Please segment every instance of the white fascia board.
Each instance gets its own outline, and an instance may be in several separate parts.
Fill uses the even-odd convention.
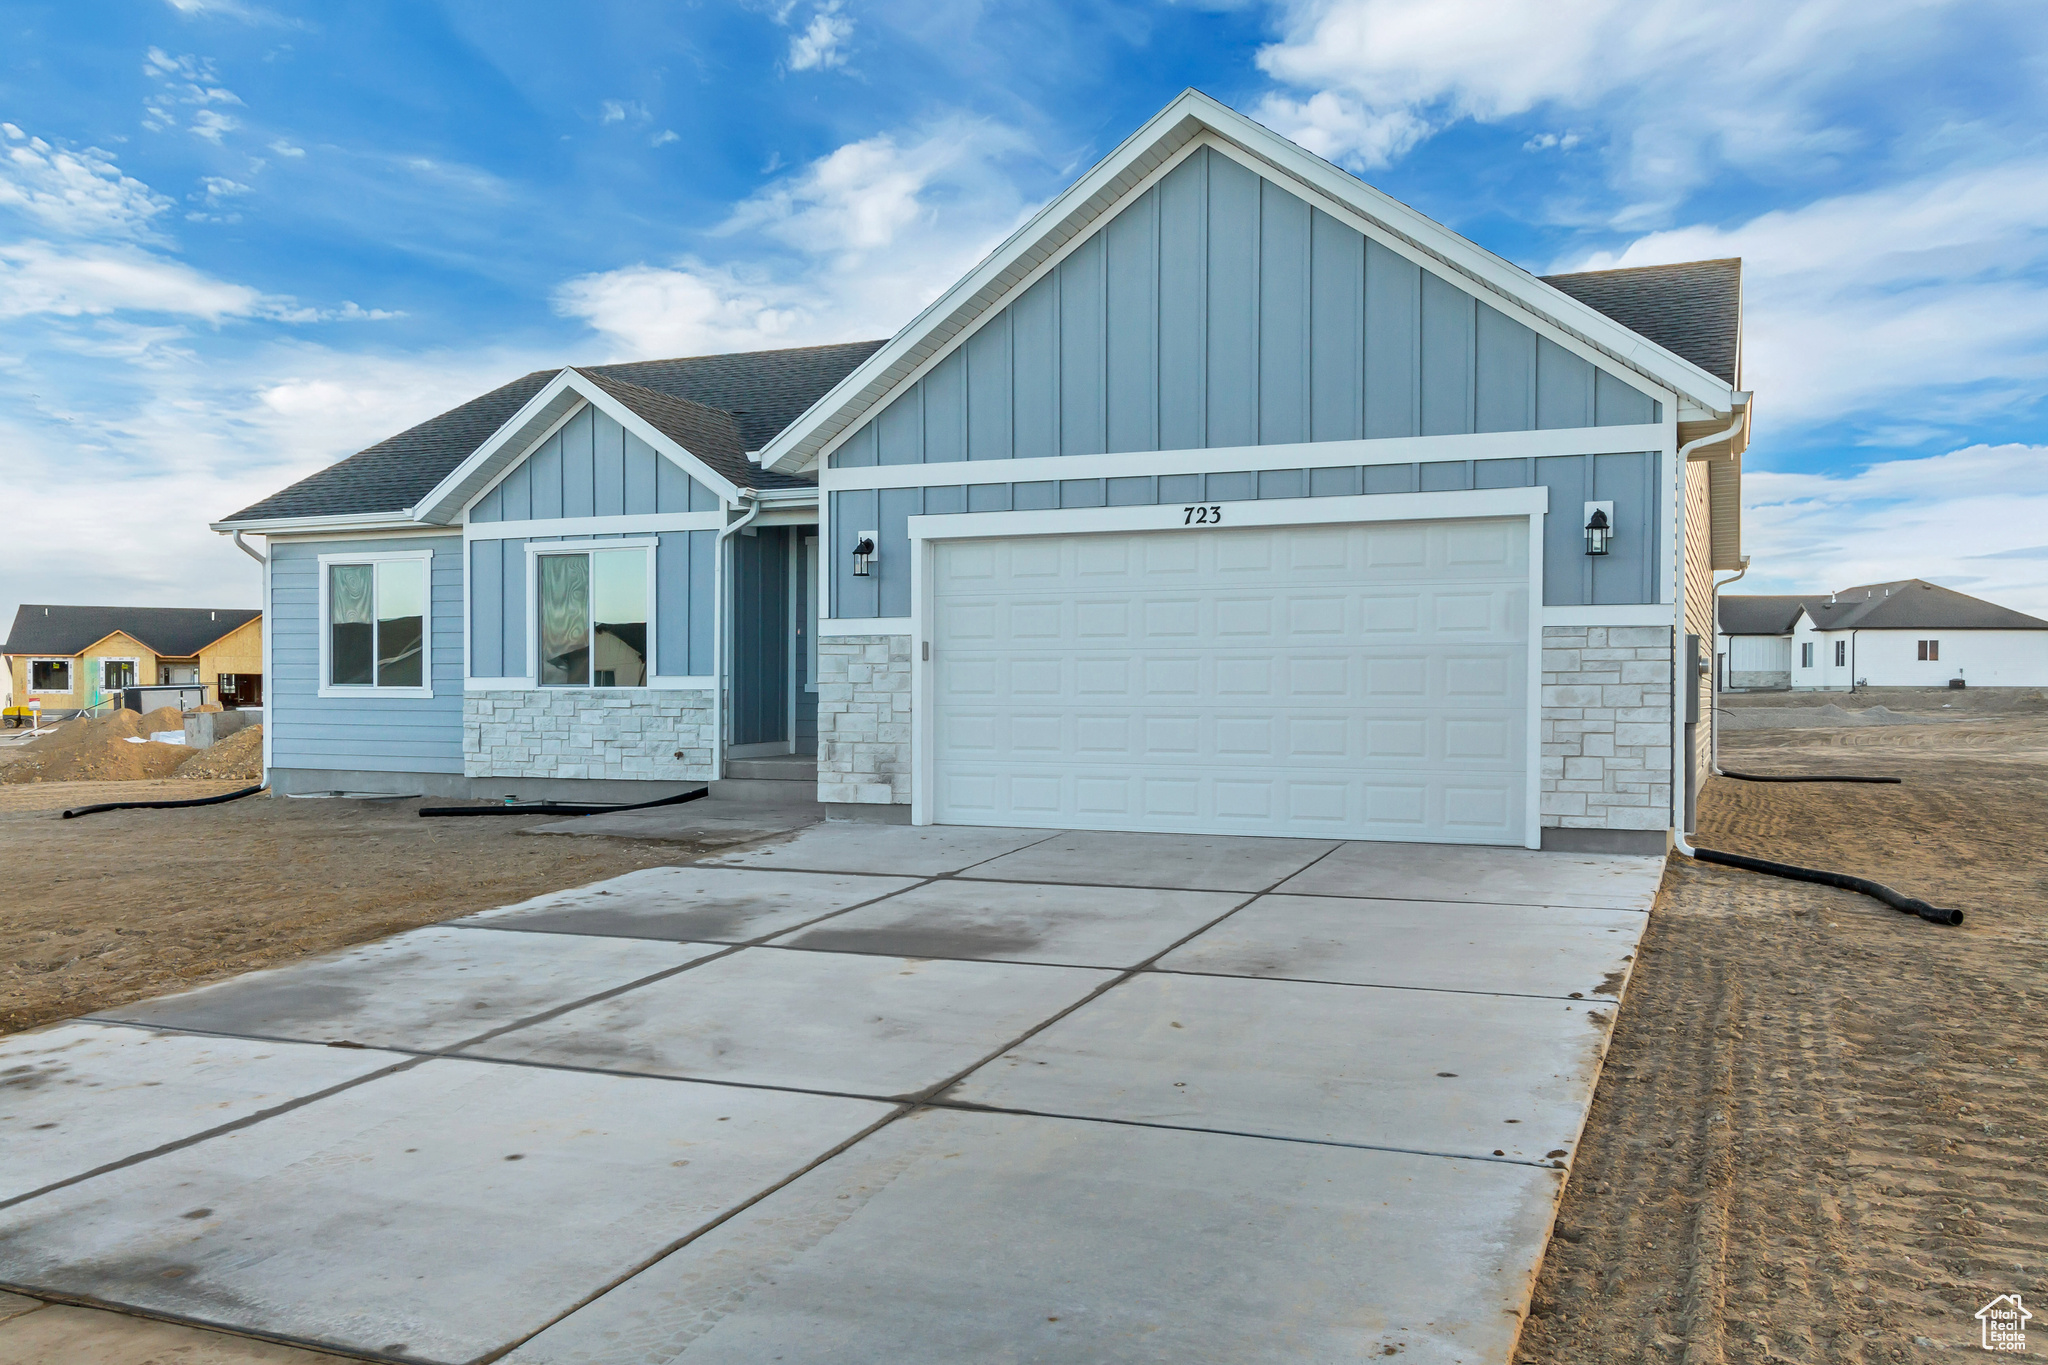
[[[1223,447],[1173,451],[853,467],[821,470],[821,487],[827,491],[1001,482],[1034,482],[1065,479],[1327,468],[1574,455],[1650,453],[1665,449],[1670,434],[1663,424]]]
[[[1534,516],[1548,512],[1549,490],[1541,487],[1285,499],[1185,506],[1181,504],[924,515],[907,518],[910,540],[998,538],[1023,535],[1156,531],[1183,531],[1193,534],[1228,528]],[[1203,506],[1223,509],[1221,519],[1198,523],[1189,521],[1188,514]]]
[[[448,525],[465,514],[468,506],[487,489],[491,480],[465,490],[487,468],[496,476],[495,463],[502,459],[509,469],[529,454],[582,403],[598,408],[674,464],[720,494],[727,503],[738,499],[739,488],[573,368],[565,368],[409,511],[413,521]]]
[[[1206,95],[1188,89],[1049,204],[754,457],[764,466],[793,472],[814,464],[827,444],[853,423],[833,421],[883,375],[901,366],[920,366],[973,325],[970,319],[935,341],[932,334],[1008,274],[1029,272],[1076,239],[1147,175],[1206,130],[1417,250],[1453,272],[1676,394],[1718,414],[1732,411],[1732,386],[1332,165]],[[1079,216],[1085,220],[1048,247],[1044,240]],[[893,382],[864,406],[877,406],[900,386]],[[988,299],[982,311],[1001,306]]]
[[[236,530],[268,536],[302,532],[342,532],[354,530],[373,531],[415,527],[419,524],[407,511],[399,511],[269,519],[233,520],[209,524],[209,530],[228,534]]]

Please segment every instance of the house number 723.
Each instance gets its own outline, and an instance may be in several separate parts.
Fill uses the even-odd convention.
[[[1219,524],[1223,519],[1221,506],[1216,505],[1195,505],[1184,508],[1184,525],[1196,525]]]

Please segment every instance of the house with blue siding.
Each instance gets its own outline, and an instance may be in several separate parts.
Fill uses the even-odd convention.
[[[641,799],[705,783],[770,754],[815,761],[816,796],[837,816],[929,823],[1367,838],[1659,853],[1684,828],[1704,769],[1700,720],[1715,571],[1740,567],[1740,471],[1751,401],[1740,386],[1740,263],[1726,260],[1535,278],[1198,92],[1179,97],[888,341],[539,371],[387,440],[215,524],[267,537],[268,771],[276,789]]]

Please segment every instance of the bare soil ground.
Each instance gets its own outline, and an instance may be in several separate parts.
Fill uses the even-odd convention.
[[[1642,947],[1517,1359],[1561,1365],[1649,1362],[1893,1362],[1979,1357],[1976,1311],[1999,1293],[2048,1294],[2048,1093],[2039,1081],[2048,1040],[2048,703],[2034,695],[1884,693],[1832,701],[1939,715],[1940,724],[1723,733],[1723,767],[1763,773],[1838,772],[1902,776],[1903,787],[1709,783],[1700,806],[1697,844],[1869,876],[1970,916],[1960,929],[1932,926],[1853,893],[1674,859]],[[1733,706],[1812,704],[1812,698],[1725,699]]]
[[[0,1034],[156,995],[647,866],[684,862],[702,852],[689,844],[521,835],[520,830],[559,816],[419,819],[417,801],[298,800],[264,795],[197,809],[108,812],[70,821],[58,818],[63,808],[119,800],[173,800],[234,790],[248,783],[172,778],[137,782],[43,782],[0,787]]]

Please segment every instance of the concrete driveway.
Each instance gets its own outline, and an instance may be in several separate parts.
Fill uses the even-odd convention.
[[[1511,1352],[1633,954],[1661,876],[1662,860],[1480,848],[823,824],[784,842],[682,867],[652,869],[0,1043],[0,1283],[33,1294],[99,1303],[377,1358],[447,1362],[1335,1361],[1396,1354],[1418,1361],[1504,1362]]]

